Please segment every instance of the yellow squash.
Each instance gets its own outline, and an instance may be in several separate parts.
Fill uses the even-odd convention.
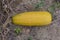
[[[35,11],[33,12],[26,12],[18,14],[12,17],[13,22],[12,20],[12,22],[17,25],[30,26],[38,26],[47,25],[51,23],[52,19],[51,13],[44,11]]]

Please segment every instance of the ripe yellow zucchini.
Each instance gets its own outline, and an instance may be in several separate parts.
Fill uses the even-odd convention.
[[[12,17],[13,22],[12,20],[12,22],[17,25],[30,26],[38,26],[47,25],[51,23],[52,19],[52,17],[50,13],[45,11],[36,11],[32,12],[26,12],[18,14]]]

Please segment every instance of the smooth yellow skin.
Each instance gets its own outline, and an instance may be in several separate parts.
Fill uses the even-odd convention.
[[[18,14],[12,17],[13,23],[17,25],[30,26],[40,26],[47,25],[51,23],[52,19],[51,13],[44,11],[35,11],[33,12],[26,12]]]

